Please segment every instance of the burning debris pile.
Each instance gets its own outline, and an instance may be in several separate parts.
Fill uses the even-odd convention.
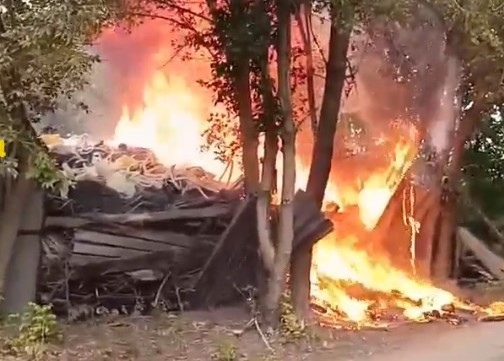
[[[144,312],[156,306],[171,310],[220,304],[236,300],[240,289],[255,284],[255,276],[257,247],[254,202],[250,199],[242,199],[242,185],[240,179],[232,183],[222,182],[201,168],[189,167],[167,167],[158,163],[153,153],[145,148],[133,148],[122,144],[117,147],[108,146],[103,143],[92,144],[80,138],[74,145],[71,139],[62,139],[56,135],[44,135],[45,139],[61,168],[74,183],[66,195],[48,194],[46,201],[46,217],[43,242],[43,258],[39,289],[40,298],[46,303],[52,303],[57,311],[66,312],[74,319],[105,310],[115,310],[126,313],[134,311]],[[314,242],[329,233],[333,226],[302,191],[295,198],[296,220],[296,233],[295,246],[307,242]]]
[[[121,91],[107,90],[115,100],[102,106],[107,119],[116,119],[115,111],[122,110],[117,124],[90,121],[89,125],[115,127],[114,132],[104,137],[114,140],[115,146],[49,135],[44,136],[62,169],[76,184],[67,190],[68,198],[53,194],[47,198],[43,263],[39,293],[43,301],[53,303],[57,311],[68,312],[73,319],[103,309],[130,312],[134,309],[164,305],[168,310],[221,304],[239,297],[240,288],[254,283],[257,255],[254,205],[251,199],[241,199],[242,185],[238,177],[215,178],[208,170],[220,175],[223,164],[216,164],[214,152],[200,153],[201,146],[208,145],[201,135],[207,130],[207,114],[219,112],[208,90],[197,86],[199,80],[210,74],[207,64],[190,62],[174,56],[168,38],[178,35],[159,19],[146,20],[133,32],[107,31],[100,40],[100,50],[112,70],[99,75],[100,79],[119,86]],[[421,158],[422,147],[432,148],[438,156],[450,147],[449,137],[456,118],[451,94],[457,86],[455,66],[445,56],[444,45],[434,41],[426,48],[423,31],[412,30],[418,41],[395,30],[391,45],[389,36],[378,37],[375,47],[355,47],[367,52],[349,58],[359,59],[357,77],[359,91],[350,92],[344,103],[335,144],[335,152],[324,203],[338,204],[339,209],[327,220],[304,192],[298,192],[294,200],[295,218],[294,248],[320,240],[314,247],[310,281],[313,306],[323,323],[333,326],[386,325],[404,320],[427,321],[441,318],[456,324],[463,319],[459,312],[488,312],[491,316],[504,313],[502,305],[486,310],[460,302],[454,295],[432,285],[423,270],[430,264],[432,249],[428,249],[429,229],[440,210],[430,205],[439,203],[435,197],[441,184],[436,167],[425,172],[415,170],[427,165]],[[297,147],[296,181],[299,189],[307,185],[311,143],[310,147]],[[409,81],[398,81],[396,68],[384,60],[383,54],[399,56],[395,61],[415,74]],[[428,33],[438,39],[445,39],[442,34],[431,28]],[[405,44],[411,53],[406,63],[402,55]],[[500,262],[492,262],[496,273],[501,272]],[[203,167],[183,167],[182,164],[197,164]],[[298,140],[308,133],[299,131]],[[473,241],[468,247],[476,254]]]

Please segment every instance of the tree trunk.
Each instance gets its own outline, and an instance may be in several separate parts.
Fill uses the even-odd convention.
[[[259,189],[259,163],[257,155],[258,143],[258,132],[254,123],[252,109],[250,85],[250,59],[243,57],[236,66],[236,78],[234,79],[234,94],[238,107],[238,111],[240,135],[240,139],[242,147],[242,162],[244,174],[244,183],[246,194],[256,194]],[[211,16],[215,18],[217,11],[217,0],[205,0]],[[242,0],[232,0],[229,5],[237,10],[243,10],[246,5]]]
[[[278,43],[277,47],[278,61],[278,77],[279,95],[282,118],[281,134],[283,158],[282,187],[277,243],[274,262],[273,271],[269,276],[264,307],[264,320],[269,326],[274,326],[278,320],[278,309],[281,295],[285,285],[285,280],[291,254],[294,235],[294,222],[293,203],[295,180],[295,128],[292,109],[292,100],[290,78],[291,36],[290,4],[286,1],[278,0]]]
[[[453,142],[453,147],[452,156],[448,168],[446,185],[448,196],[445,201],[439,200],[440,204],[440,227],[439,232],[434,249],[431,268],[433,277],[441,283],[450,277],[453,266],[453,258],[455,246],[454,241],[454,234],[456,226],[456,208],[457,200],[452,197],[456,194],[451,190],[459,187],[457,185],[460,180],[463,154],[466,141],[473,133],[475,120],[466,117],[456,133],[456,136]]]
[[[266,138],[264,146],[264,156],[260,186],[260,190],[257,201],[257,221],[259,248],[263,263],[266,270],[269,273],[273,272],[275,253],[274,242],[272,242],[272,237],[270,217],[271,193],[275,175],[276,157],[278,149],[278,141],[276,129],[268,129],[266,133]]]
[[[442,214],[440,203],[440,192],[437,188],[428,192],[424,207],[418,210],[418,216],[415,214],[416,219],[420,224],[420,231],[417,237],[416,256],[416,260],[415,264],[417,273],[422,277],[426,279],[431,279],[433,270],[433,258],[436,246],[436,241],[439,236],[439,221]]]
[[[236,80],[236,89],[235,93],[237,97],[238,105],[238,112],[240,127],[240,132],[242,147],[242,160],[244,171],[244,177],[245,189],[248,194],[256,194],[259,188],[259,165],[257,153],[258,147],[258,133],[253,120],[251,101],[248,59],[244,59],[243,64],[241,64],[239,74]]]
[[[441,216],[440,229],[433,257],[432,274],[437,281],[443,282],[451,277],[453,266],[453,261],[455,246],[454,237],[456,226],[456,210],[457,204],[456,193],[462,174],[462,160],[466,142],[472,135],[483,115],[479,107],[479,101],[476,99],[473,106],[464,113],[458,129],[455,134],[453,142],[453,149],[447,172],[447,183],[446,187],[448,192],[446,201],[441,206]]]
[[[310,0],[300,5],[300,9],[296,13],[296,19],[303,43],[306,60],[306,82],[311,129],[314,137],[316,136],[317,128],[317,116],[315,95],[314,82],[314,74],[315,72],[313,62],[312,38],[311,29],[312,29],[311,22],[311,12],[312,8]]]
[[[320,117],[312,157],[307,189],[317,203],[322,206],[325,190],[331,169],[331,164],[333,153],[333,145],[346,73],[347,52],[350,38],[350,28],[339,28],[336,19],[333,19],[329,42],[329,55],[326,67],[326,77]],[[292,302],[296,313],[300,319],[307,319],[309,315],[310,283],[310,272],[312,257],[312,249],[300,247],[292,256],[290,273],[292,293]]]

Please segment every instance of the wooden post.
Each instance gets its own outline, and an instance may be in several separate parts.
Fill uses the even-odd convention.
[[[1,305],[1,311],[7,314],[20,312],[26,307],[28,303],[36,301],[36,294],[38,273],[41,250],[41,239],[40,234],[44,217],[43,192],[41,189],[37,189],[32,192],[24,209],[24,213],[7,270],[4,287],[4,299]]]

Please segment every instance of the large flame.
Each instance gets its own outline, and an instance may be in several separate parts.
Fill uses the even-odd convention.
[[[315,245],[311,277],[313,298],[339,311],[341,317],[360,323],[369,321],[369,310],[378,307],[403,309],[404,315],[412,319],[420,319],[426,311],[441,310],[441,307],[454,301],[454,297],[448,292],[436,288],[423,281],[416,279],[411,271],[405,271],[394,268],[382,254],[370,254],[364,249],[357,249],[358,234],[347,228],[343,237],[334,232]],[[204,116],[199,112],[198,97],[184,79],[175,76],[168,78],[162,71],[154,72],[145,82],[141,105],[135,108],[125,106],[115,131],[114,142],[150,147],[162,162],[168,165],[181,164],[198,165],[216,173],[222,172],[225,166],[208,153],[202,153],[200,149],[204,141],[201,135],[206,123]],[[360,180],[361,187],[353,192],[353,197],[342,194],[334,183],[329,184],[326,195],[326,202],[334,202],[340,205],[343,213],[356,205],[361,225],[367,230],[373,230],[416,154],[417,144],[415,139],[406,140],[397,141],[395,148],[390,150],[390,163]],[[308,170],[299,160],[297,183],[302,188],[306,183]],[[365,291],[355,293],[355,285],[361,286]],[[335,169],[336,173],[346,171]],[[343,227],[353,227],[349,223]],[[397,242],[410,242],[405,239]]]
[[[193,92],[185,80],[177,76],[171,76],[170,80],[162,71],[155,71],[144,85],[142,101],[138,107],[123,106],[122,115],[115,130],[114,143],[124,143],[128,145],[148,147],[153,151],[161,162],[167,165],[181,165],[200,166],[212,173],[219,175],[225,171],[225,164],[215,159],[215,154],[200,152],[205,140],[202,136],[206,124],[204,116],[201,112],[201,98]]]
[[[337,227],[344,228],[344,232],[334,232],[317,243],[314,248],[313,264],[311,274],[312,292],[316,302],[321,302],[340,314],[345,319],[359,323],[368,323],[373,316],[369,313],[391,308],[402,309],[404,316],[410,319],[421,320],[427,312],[436,310],[441,311],[443,307],[456,301],[454,296],[448,292],[437,288],[414,276],[414,252],[410,253],[412,267],[408,270],[401,270],[392,266],[384,254],[371,254],[365,249],[359,249],[357,244],[362,242],[359,238],[359,224],[368,230],[373,230],[395,192],[399,183],[415,156],[416,144],[413,140],[410,144],[397,145],[394,151],[394,157],[387,169],[373,173],[364,181],[353,204],[347,204],[343,206],[356,205],[360,222],[345,222],[345,218],[339,217]],[[418,229],[412,229],[412,239],[398,239],[397,242],[414,242],[414,236]],[[333,196],[328,193],[325,198]],[[342,213],[346,212],[344,207]]]
[[[335,167],[328,186],[325,199],[326,203],[337,203],[341,210],[333,216],[338,219],[335,231],[317,243],[314,249],[311,276],[313,300],[333,311],[338,318],[355,322],[359,324],[372,322],[373,316],[370,311],[384,309],[400,309],[406,318],[420,320],[426,312],[436,310],[457,300],[450,293],[437,288],[415,276],[414,243],[418,225],[411,214],[405,214],[405,227],[411,228],[411,238],[394,240],[399,243],[409,242],[411,267],[407,269],[400,269],[393,266],[386,253],[370,251],[365,239],[377,225],[387,206],[418,151],[418,140],[414,130],[409,129],[396,139],[388,139],[393,146],[385,152],[385,163],[376,168],[353,172],[354,176],[343,178],[351,169]],[[142,146],[152,149],[159,159],[168,166],[183,164],[198,165],[218,175],[225,169],[225,165],[216,160],[212,153],[201,153],[200,149],[204,142],[202,132],[206,126],[206,116],[213,106],[210,98],[204,96],[193,78],[189,76],[188,64],[177,64],[185,68],[185,74],[173,70],[169,75],[155,64],[150,66],[151,71],[141,70],[142,77],[135,82],[141,87],[141,98],[132,103],[126,101],[114,135],[114,142]],[[308,169],[300,157],[297,166],[297,184],[301,189],[306,185]],[[359,161],[350,163],[349,167],[359,167]]]

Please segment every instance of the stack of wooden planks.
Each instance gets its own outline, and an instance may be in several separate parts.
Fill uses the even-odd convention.
[[[75,182],[66,195],[48,194],[45,203],[46,215],[42,233],[42,258],[38,292],[41,302],[53,304],[55,310],[76,319],[100,312],[146,312],[156,306],[171,310],[216,306],[241,299],[241,289],[255,285],[258,263],[255,197],[244,197],[240,181],[229,183],[220,182],[200,168],[168,169],[158,164],[148,150],[135,148],[113,149],[100,144],[94,148],[85,150],[59,146],[54,151],[62,170],[74,175]],[[332,225],[305,192],[298,191],[294,200],[295,212],[295,234],[294,247],[315,242],[332,230]],[[121,157],[129,168],[114,166]]]

